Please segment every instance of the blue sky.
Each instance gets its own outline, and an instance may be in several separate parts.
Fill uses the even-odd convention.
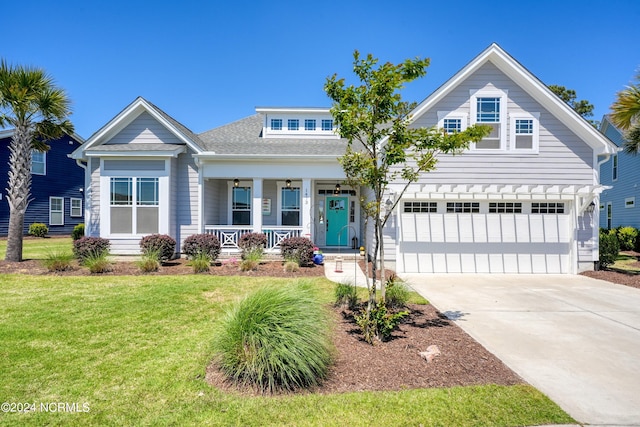
[[[34,1],[5,3],[2,8],[2,44],[0,56],[10,63],[42,67],[54,77],[58,85],[66,89],[73,103],[73,120],[77,133],[86,139],[138,96],[145,97],[197,133],[252,115],[256,106],[327,106],[331,105],[322,88],[327,76],[334,74],[351,79],[353,49],[396,63],[410,57],[428,57],[432,60],[426,77],[410,84],[402,94],[406,100],[421,101],[490,44],[495,41],[546,84],[559,84],[576,90],[579,99],[587,99],[596,106],[594,119],[601,119],[615,98],[615,93],[631,81],[640,65],[640,1],[634,0],[449,1],[326,1],[322,2],[288,1],[163,1]]]

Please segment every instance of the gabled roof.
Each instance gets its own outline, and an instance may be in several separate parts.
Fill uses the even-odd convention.
[[[202,152],[202,143],[196,134],[159,108],[142,97],[137,97],[133,102],[123,109],[123,110],[89,138],[86,143],[73,152],[70,156],[75,159],[82,159],[86,157],[85,152],[98,151],[105,151],[104,147],[97,148],[114,136],[128,125],[143,112],[147,112],[155,119],[176,136],[181,141],[197,153]],[[164,151],[155,146],[153,147],[143,147],[147,144],[135,144],[136,151]],[[123,151],[131,153],[133,147],[124,147],[129,144],[120,144],[120,146],[108,150],[112,152]],[[168,151],[172,152],[176,149],[175,144],[166,144]]]
[[[325,156],[333,159],[344,154],[347,144],[345,139],[331,138],[319,138],[315,139],[305,138],[263,138],[262,133],[265,118],[263,114],[256,114],[200,134],[199,137],[208,155],[215,156],[241,156],[245,157],[253,155],[261,157],[314,156],[314,157]]]
[[[595,128],[556,95],[543,83],[516,60],[494,42],[416,107],[412,113],[413,120],[433,107],[459,85],[489,61],[511,79],[593,149],[599,155],[612,154],[616,152],[616,147]]]
[[[605,135],[608,139],[618,147],[622,147],[625,143],[624,136],[624,132],[614,125],[611,120],[609,114],[603,116],[599,129],[601,133]]]

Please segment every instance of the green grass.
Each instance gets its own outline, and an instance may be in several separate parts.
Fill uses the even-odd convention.
[[[45,260],[51,252],[69,252],[72,248],[72,239],[69,237],[53,237],[51,238],[31,238],[23,240],[23,259],[38,259]],[[4,259],[6,254],[7,239],[0,239],[0,259]]]
[[[634,256],[620,253],[616,259],[615,263],[610,267],[617,269],[619,269],[631,272],[635,272],[640,274],[640,269],[639,267],[632,265],[637,263],[638,259]]]
[[[0,275],[0,394],[2,402],[64,402],[90,405],[88,413],[0,413],[0,425],[32,426],[47,425],[248,425],[336,425],[505,426],[568,423],[572,419],[547,398],[530,386],[493,386],[319,395],[313,394],[276,397],[249,397],[225,393],[208,385],[204,378],[206,365],[211,361],[214,323],[228,303],[264,285],[287,286],[291,279],[199,276],[79,276],[75,277]],[[311,280],[323,302],[333,302],[333,284],[320,278]]]

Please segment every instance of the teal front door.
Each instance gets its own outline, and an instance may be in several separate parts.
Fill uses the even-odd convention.
[[[327,197],[326,201],[327,205],[326,213],[326,246],[348,246],[348,197]]]

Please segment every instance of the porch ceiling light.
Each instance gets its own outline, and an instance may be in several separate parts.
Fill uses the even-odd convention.
[[[288,179],[286,181],[286,187],[289,188],[291,187],[291,181],[292,180]]]
[[[234,179],[233,183],[234,187],[238,187],[239,185],[239,181],[236,177],[236,179]]]

